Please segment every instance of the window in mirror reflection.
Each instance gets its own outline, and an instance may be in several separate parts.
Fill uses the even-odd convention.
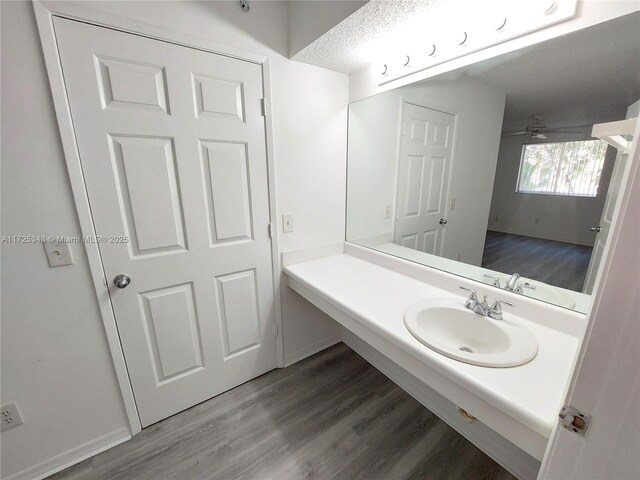
[[[607,144],[600,140],[586,140],[580,141],[555,142],[523,145],[517,188],[517,193],[554,195],[584,197],[596,197],[605,159]]]

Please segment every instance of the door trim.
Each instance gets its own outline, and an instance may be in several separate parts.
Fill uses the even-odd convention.
[[[269,211],[271,224],[276,225],[275,173],[270,74],[270,62],[267,56],[229,47],[188,35],[137,22],[66,2],[32,0],[42,47],[72,192],[79,220],[82,236],[95,236],[95,230],[69,105],[53,22],[53,17],[65,18],[141,36],[261,65],[265,107],[265,124]],[[110,299],[100,252],[97,243],[85,243],[91,276],[119,386],[132,435],[139,433],[142,428],[116,324],[114,311]],[[276,366],[284,367],[284,356],[280,291],[280,263],[278,233],[276,228],[272,228],[271,254],[276,332]]]

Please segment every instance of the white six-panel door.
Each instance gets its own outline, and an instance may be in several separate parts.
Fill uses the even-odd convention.
[[[81,162],[97,235],[117,239],[128,237],[129,241],[99,244],[111,300],[142,424],[146,426],[222,392],[276,367],[272,273],[270,246],[265,127],[261,109],[263,93],[261,65],[56,17],[54,24]],[[127,288],[117,288],[111,280],[121,273],[132,279]]]
[[[394,230],[394,243],[435,255],[441,255],[445,225],[445,217],[455,120],[455,116],[404,102],[400,146],[396,203],[397,214]]]

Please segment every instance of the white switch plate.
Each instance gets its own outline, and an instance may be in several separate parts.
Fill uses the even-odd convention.
[[[386,205],[385,208],[385,214],[384,218],[386,219],[390,219],[391,217],[391,215],[392,205]]]
[[[288,214],[283,214],[282,217],[283,232],[286,233],[293,232],[294,230],[294,215],[290,213]]]
[[[0,432],[17,426],[22,424],[23,422],[22,418],[18,409],[17,404],[14,402],[0,407]]]
[[[73,260],[70,248],[69,243],[65,242],[49,241],[45,241],[44,246],[45,250],[50,267],[55,267],[73,264]]]

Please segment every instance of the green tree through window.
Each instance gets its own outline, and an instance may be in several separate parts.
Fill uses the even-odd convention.
[[[606,143],[600,140],[575,141],[531,144],[523,147],[517,190],[520,193],[592,197],[596,197],[602,172],[607,147]]]

